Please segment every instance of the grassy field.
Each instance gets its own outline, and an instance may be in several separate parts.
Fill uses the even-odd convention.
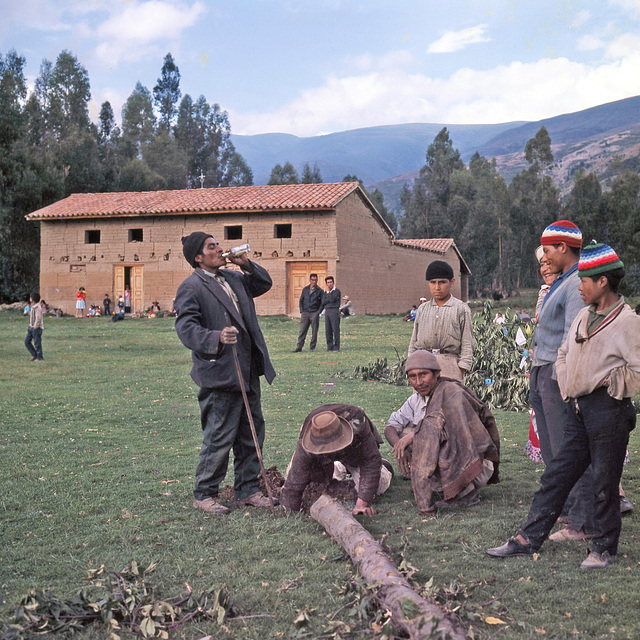
[[[242,617],[221,625],[192,621],[171,637],[197,638],[358,637],[373,636],[355,623],[357,616],[349,562],[316,522],[303,515],[286,517],[239,509],[224,517],[208,516],[191,508],[193,477],[201,438],[195,386],[189,378],[190,356],[176,338],[172,319],[133,319],[111,324],[105,319],[45,319],[44,363],[31,363],[23,344],[28,320],[14,311],[0,313],[0,426],[3,432],[0,441],[0,588],[3,598],[0,616],[6,623],[23,595],[32,587],[48,589],[63,599],[83,584],[89,572],[102,566],[118,571],[133,560],[143,565],[158,563],[152,576],[159,598],[182,595],[187,581],[196,592],[226,584]],[[416,569],[413,579],[425,592],[440,597],[459,612],[474,638],[640,638],[640,561],[638,516],[635,512],[624,519],[620,551],[616,563],[605,570],[586,573],[577,569],[585,554],[585,543],[547,543],[537,559],[495,560],[484,555],[484,548],[502,543],[523,521],[542,469],[524,455],[529,417],[524,414],[497,412],[503,443],[502,483],[482,490],[484,501],[465,511],[425,520],[417,514],[408,483],[396,478],[388,492],[377,501],[378,515],[362,521],[377,539],[384,535],[396,561],[404,559]],[[272,386],[263,383],[263,403],[267,425],[265,463],[284,469],[293,450],[303,418],[312,409],[329,401],[361,405],[381,431],[389,414],[405,400],[409,389],[351,379],[337,374],[407,348],[411,326],[397,318],[357,316],[343,322],[343,351],[293,354],[298,322],[282,317],[260,319],[278,375]],[[629,498],[635,502],[640,496],[638,437],[634,431],[623,479]],[[330,617],[361,629],[352,633],[327,631]],[[82,631],[80,638],[105,638],[105,626]],[[311,627],[296,630],[294,619],[305,611]],[[504,624],[488,624],[493,616]]]

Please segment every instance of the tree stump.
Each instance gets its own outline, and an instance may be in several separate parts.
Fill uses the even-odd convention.
[[[348,511],[332,498],[324,494],[311,506],[310,514],[314,520],[321,524],[334,540],[340,543],[367,582],[378,588],[378,597],[385,607],[391,611],[393,624],[414,639],[428,638],[432,640],[440,639],[465,640],[466,632],[458,617],[443,610],[437,603],[423,599],[416,593],[394,563],[382,549],[380,545]]]

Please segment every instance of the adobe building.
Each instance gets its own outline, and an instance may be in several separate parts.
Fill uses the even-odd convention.
[[[169,309],[179,284],[193,271],[183,257],[181,238],[195,231],[207,231],[226,248],[250,242],[252,259],[267,269],[275,283],[270,292],[256,299],[257,312],[262,315],[298,314],[298,298],[311,273],[317,273],[323,286],[325,274],[335,276],[337,287],[352,300],[357,314],[404,313],[426,293],[425,267],[434,259],[446,260],[453,268],[456,278],[453,294],[467,300],[469,270],[452,239],[397,240],[357,182],[343,183],[282,185],[124,193],[75,194],[26,216],[28,220],[41,223],[40,293],[48,302],[68,313],[74,313],[77,288],[86,288],[88,304],[101,304],[106,292],[114,300],[130,286],[133,313],[141,312],[157,300],[162,309]]]

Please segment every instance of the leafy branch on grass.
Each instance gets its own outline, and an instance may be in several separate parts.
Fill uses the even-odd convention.
[[[0,640],[21,640],[51,633],[76,632],[90,625],[102,621],[108,628],[108,637],[112,640],[119,640],[118,632],[122,629],[143,638],[158,638],[165,640],[169,638],[169,632],[175,632],[185,623],[192,620],[210,620],[222,625],[225,620],[237,618],[238,611],[226,586],[213,587],[196,596],[189,585],[185,583],[187,591],[183,595],[167,600],[158,599],[149,578],[156,565],[152,563],[144,569],[134,561],[121,571],[106,572],[103,567],[90,571],[87,584],[66,599],[61,599],[50,593],[32,589],[24,596],[15,612],[11,623],[3,622]]]

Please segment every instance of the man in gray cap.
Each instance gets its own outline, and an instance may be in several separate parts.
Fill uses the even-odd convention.
[[[500,441],[495,419],[488,409],[471,390],[459,382],[440,378],[441,368],[435,355],[425,350],[417,350],[408,357],[404,368],[414,393],[397,412],[391,414],[384,432],[403,474],[411,479],[414,494],[420,514],[433,516],[438,508],[453,508],[474,505],[481,499],[477,487],[498,482],[499,450]]]
[[[260,466],[234,360],[232,345],[236,345],[243,380],[260,448],[264,440],[265,426],[261,408],[259,376],[264,375],[270,384],[275,376],[264,339],[258,323],[253,299],[271,290],[272,281],[265,269],[251,261],[247,254],[226,258],[218,242],[207,232],[195,232],[182,239],[184,259],[196,270],[178,287],[174,305],[178,312],[175,327],[181,342],[193,352],[191,376],[200,389],[198,393],[203,439],[196,474],[193,506],[208,513],[225,514],[230,510],[218,500],[219,486],[226,474],[230,452],[233,448],[235,477],[234,490],[236,503],[241,506],[268,507],[271,501],[259,491]],[[227,259],[239,266],[241,271],[224,269]]]
[[[418,349],[430,350],[436,357],[441,367],[441,376],[452,379],[462,381],[466,372],[470,371],[472,366],[473,342],[471,315],[468,305],[451,295],[451,288],[455,280],[452,267],[444,261],[437,260],[430,263],[426,271],[426,277],[432,298],[420,305],[415,317],[413,331],[408,350],[409,356]]]

